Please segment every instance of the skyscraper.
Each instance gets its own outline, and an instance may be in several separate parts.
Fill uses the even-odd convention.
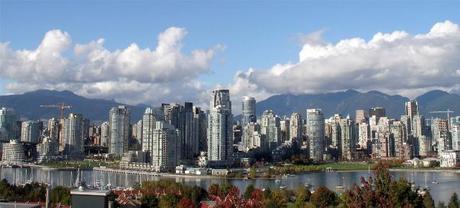
[[[281,141],[280,119],[280,118],[276,116],[272,110],[267,110],[263,112],[261,119],[261,134],[265,136],[268,142],[268,147],[270,151],[276,148],[280,145]]]
[[[436,142],[437,146],[438,156],[442,151],[447,150],[451,150],[452,148],[452,142],[450,133],[448,129],[448,123],[446,119],[441,119],[437,118],[432,120],[432,131],[433,141]]]
[[[232,133],[233,125],[233,117],[231,109],[231,105],[230,96],[229,90],[225,89],[218,90],[214,90],[212,96],[210,103],[210,109],[208,117],[208,131],[207,135],[208,139],[208,164],[212,165],[216,164],[225,165],[231,163],[233,158],[233,131]]]
[[[367,115],[365,110],[356,110],[355,115],[355,122],[358,123],[362,123],[367,121]]]
[[[452,131],[451,129],[452,137],[452,149],[455,150],[460,150],[460,124],[453,124],[451,125]]]
[[[3,107],[1,108],[0,109],[0,140],[7,141],[18,138],[19,134],[19,128],[17,124],[18,117],[13,109]]]
[[[355,125],[354,123],[350,118],[340,119],[340,124],[341,140],[342,142],[341,147],[342,159],[345,160],[351,160],[353,159],[353,155],[356,149],[356,140]]]
[[[130,117],[129,112],[126,106],[117,106],[119,107],[114,107],[110,110],[109,115],[109,129],[110,127],[109,136],[109,153],[115,154],[117,155],[121,155],[128,150],[129,128]]]
[[[40,122],[38,121],[34,121],[28,120],[30,121],[23,121],[21,124],[21,142],[38,143],[39,143],[40,131]]]
[[[413,116],[418,115],[418,105],[417,101],[413,100],[411,100],[405,103],[405,113],[408,117],[409,115],[410,120],[412,120]]]
[[[108,147],[109,143],[109,137],[110,131],[109,122],[106,121],[101,124],[101,146]]]
[[[293,140],[297,140],[299,143],[302,139],[302,121],[301,117],[299,113],[292,113],[290,119],[290,137],[291,141]]]
[[[54,118],[52,118],[48,120],[47,129],[47,135],[49,136],[50,140],[54,140],[52,141],[57,142],[59,141],[59,137],[60,125],[58,120]]]
[[[64,130],[64,154],[66,155],[77,156],[81,156],[83,152],[84,143],[83,132],[83,116],[80,114],[76,114],[73,113],[69,114],[68,118],[64,119],[63,132]]]
[[[256,101],[254,97],[245,96],[243,97],[242,106],[242,125],[243,127],[249,123],[251,122],[255,122],[257,121],[256,116]]]
[[[147,108],[143,116],[142,121],[142,151],[148,152],[149,151],[153,149],[153,136],[155,128],[156,120],[155,116],[152,109],[151,108]],[[151,154],[151,152],[148,153]]]
[[[320,161],[323,159],[324,145],[324,131],[325,129],[324,118],[323,114],[320,109],[307,109],[307,134],[309,141],[309,153],[310,159],[314,160],[315,161]]]
[[[175,127],[170,124],[163,121],[156,121],[154,125],[155,126],[152,132],[152,136],[149,140],[148,145],[145,150],[150,153],[151,164],[154,166],[157,171],[170,170],[174,169],[178,163],[181,156],[177,154],[177,149],[180,149],[178,142],[179,138],[179,131]]]

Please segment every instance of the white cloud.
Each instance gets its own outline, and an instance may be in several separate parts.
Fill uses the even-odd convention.
[[[181,51],[183,39],[188,32],[183,28],[171,27],[158,35],[157,45],[155,49],[141,48],[135,43],[130,44],[127,48],[110,51],[104,47],[105,39],[100,39],[84,44],[73,44],[69,34],[59,30],[52,30],[46,33],[40,45],[34,50],[13,50],[8,43],[0,43],[0,76],[4,79],[13,80],[4,86],[7,92],[23,92],[38,89],[44,89],[70,90],[84,96],[111,99],[132,104],[143,103],[157,104],[161,102],[168,102],[189,100],[194,101],[201,96],[204,87],[197,80],[198,75],[209,72],[212,59],[221,46],[218,45],[212,48],[204,50],[200,49],[191,51],[190,54],[185,54]]]
[[[371,90],[379,90],[389,93],[399,93],[413,97],[431,89],[442,89],[454,92],[460,91],[460,76],[458,70],[460,66],[460,30],[458,25],[449,21],[437,23],[425,34],[412,35],[404,31],[396,31],[389,33],[376,33],[373,38],[367,41],[361,38],[353,38],[340,40],[336,43],[332,43],[313,41],[306,41],[299,53],[299,59],[298,63],[278,64],[268,69],[250,69],[245,72],[240,72],[235,76],[234,81],[230,88],[235,89],[234,94],[241,96],[247,94],[254,94],[260,100],[274,94],[287,93],[294,94],[324,92],[350,89]],[[313,35],[313,40],[323,40],[317,35],[322,33],[318,32]]]

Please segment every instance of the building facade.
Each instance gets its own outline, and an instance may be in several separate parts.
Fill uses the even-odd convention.
[[[119,107],[114,107],[110,110],[109,115],[109,141],[108,145],[109,149],[109,153],[117,155],[121,155],[128,150],[128,143],[130,132],[129,128],[130,117],[129,112],[126,106],[117,106]]]
[[[212,92],[212,96],[210,104],[210,108],[208,118],[208,129],[207,136],[208,140],[207,145],[208,151],[208,164],[212,165],[215,164],[219,164],[223,165],[232,163],[233,157],[233,131],[232,133],[233,125],[233,117],[231,107],[230,95],[229,90],[223,89],[219,90],[215,90]]]
[[[324,147],[324,132],[325,128],[324,117],[322,111],[319,109],[307,109],[306,113],[307,115],[307,120],[306,124],[307,128],[307,135],[309,142],[309,158],[315,161],[322,161],[323,159]]]

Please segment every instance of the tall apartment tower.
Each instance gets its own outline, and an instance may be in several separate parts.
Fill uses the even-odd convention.
[[[290,119],[290,140],[296,140],[299,142],[301,142],[302,138],[302,121],[301,117],[299,113],[292,113]]]
[[[270,151],[276,148],[280,145],[281,141],[281,139],[280,118],[276,116],[272,110],[267,110],[263,112],[261,119],[261,134],[265,136],[268,142],[268,147]]]
[[[30,121],[23,121],[21,124],[21,142],[36,143],[34,144],[39,143],[40,131],[40,122],[38,121],[34,121],[28,120]]]
[[[405,113],[408,117],[409,115],[410,120],[412,120],[415,115],[418,115],[419,109],[418,110],[418,105],[417,101],[413,100],[411,100],[405,103]]]
[[[436,142],[437,146],[438,155],[440,155],[442,151],[447,150],[451,150],[452,148],[452,142],[450,133],[448,129],[448,123],[447,119],[441,119],[437,118],[432,120],[432,133],[433,141]]]
[[[367,119],[367,114],[365,110],[359,109],[361,110],[356,110],[355,115],[355,123],[362,123],[366,122],[368,118]]]
[[[101,146],[108,147],[109,143],[109,139],[110,129],[109,122],[106,121],[101,124]]]
[[[0,140],[4,141],[8,141],[12,139],[17,139],[17,138],[19,134],[19,128],[17,124],[18,117],[13,109],[3,107],[1,108],[0,109]]]
[[[207,147],[208,149],[207,154],[208,160],[208,164],[213,165],[213,163],[223,165],[228,164],[232,162],[233,148],[233,117],[231,109],[230,93],[228,89],[221,89],[219,90],[214,90],[212,93],[212,97],[210,103],[210,109],[208,117],[208,134],[207,132],[208,143]]]
[[[148,152],[148,153],[150,157],[148,158],[150,161],[151,157],[151,152],[149,152],[153,147],[152,145],[153,139],[153,134],[155,129],[156,119],[154,115],[153,111],[151,108],[147,108],[143,116],[142,121],[142,141],[142,151],[146,152]]]
[[[109,153],[117,155],[121,155],[128,150],[128,141],[130,133],[130,125],[129,127],[130,117],[129,112],[126,106],[117,106],[119,107],[114,107],[110,110],[109,115],[109,146],[108,144],[109,149]]]
[[[243,127],[247,125],[248,123],[257,121],[256,114],[256,101],[254,97],[245,96],[243,97],[242,106],[242,125]]]
[[[47,134],[50,138],[53,141],[57,142],[59,141],[59,137],[60,125],[58,119],[52,118],[48,120],[47,129]]]
[[[310,159],[314,160],[315,161],[320,161],[323,159],[324,145],[325,126],[324,117],[322,111],[319,109],[307,109],[307,124],[306,122],[307,128],[307,134],[309,141],[309,153]]]
[[[153,125],[155,126],[152,132],[150,140],[152,140],[147,143],[149,144],[145,150],[150,153],[151,164],[155,167],[156,171],[173,170],[176,166],[178,164],[180,155],[177,154],[177,149],[180,148],[178,143],[180,135],[178,130],[170,124],[163,121],[158,121]]]
[[[63,135],[64,139],[64,154],[66,155],[77,156],[81,156],[83,153],[84,142],[83,133],[83,116],[80,114],[76,114],[72,113],[65,119],[64,120],[63,131],[64,131]]]
[[[340,124],[341,142],[341,151],[339,151],[343,154],[341,155],[343,160],[351,160],[353,159],[353,155],[356,149],[356,138],[355,125],[354,121],[348,118],[346,118],[340,120]]]

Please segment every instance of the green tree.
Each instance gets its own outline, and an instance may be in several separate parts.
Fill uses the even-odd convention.
[[[255,187],[253,184],[251,184],[247,186],[245,191],[244,194],[244,198],[247,199],[251,198],[253,191],[254,193]]]
[[[433,199],[429,191],[426,191],[425,195],[423,197],[423,206],[426,208],[435,208],[435,204]]]
[[[289,197],[287,191],[279,189],[275,189],[277,190],[273,190],[271,194],[271,198],[277,207],[286,207],[289,200]]]
[[[166,194],[168,195],[161,196],[159,200],[159,207],[162,208],[167,208],[176,207],[177,203],[179,202],[179,198],[175,195],[171,194]]]
[[[320,208],[332,206],[336,206],[337,204],[337,197],[335,193],[327,188],[323,186],[321,186],[316,189],[316,190],[311,196],[311,201],[316,207]]]
[[[70,205],[71,203],[71,201],[70,188],[65,187],[61,186],[57,186],[51,190],[50,196],[51,202],[52,203],[54,204],[59,203],[66,205]]]
[[[146,195],[141,198],[141,208],[145,208],[158,207],[158,198],[152,195]]]
[[[307,188],[303,187],[298,187],[295,193],[295,200],[294,207],[304,207],[306,202],[310,201],[311,193]]]
[[[453,193],[453,194],[450,199],[448,206],[448,208],[459,208],[459,206],[458,197],[456,193]]]
[[[257,173],[256,168],[252,167],[251,167],[248,174],[248,178],[251,178],[252,179],[257,177]]]

